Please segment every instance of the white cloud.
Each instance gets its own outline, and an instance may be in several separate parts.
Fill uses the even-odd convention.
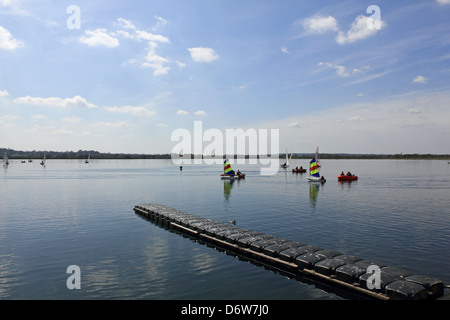
[[[0,116],[0,119],[3,120],[16,120],[21,119],[21,117],[17,115],[3,115],[5,116]]]
[[[91,125],[96,127],[111,128],[119,128],[128,126],[129,125],[125,122],[124,121],[120,122],[107,122],[99,121],[101,122],[96,122],[91,124]]]
[[[0,0],[0,5],[6,6],[10,6],[18,4],[20,2],[17,0]]]
[[[165,43],[170,43],[170,42],[169,38],[166,37],[161,35],[153,34],[149,32],[141,30],[137,30],[136,33],[136,39],[140,40],[153,41]]]
[[[409,110],[408,108],[408,113],[413,114],[419,113],[421,112],[419,108],[410,108]]]
[[[58,130],[52,131],[51,134],[58,135],[72,135],[76,134],[76,132],[72,130],[64,129],[60,129]]]
[[[435,0],[438,2],[436,3],[443,4],[450,4],[450,0]]]
[[[292,122],[286,125],[287,127],[291,127],[300,128],[301,126],[299,122],[295,121],[296,122]]]
[[[155,25],[155,26],[152,27],[152,30],[155,31],[162,27],[168,23],[169,23],[169,21],[159,16],[154,16],[157,21]]]
[[[312,33],[323,33],[331,31],[336,31],[338,30],[337,23],[336,19],[334,17],[330,16],[326,17],[320,16],[315,16],[317,17],[313,17],[305,19],[303,23],[304,28],[308,31]]]
[[[197,62],[211,62],[217,59],[219,57],[218,56],[214,50],[210,48],[204,47],[195,47],[191,48],[188,48],[189,51],[193,60]]]
[[[121,36],[125,38],[131,39],[135,39],[135,35],[130,33],[127,31],[121,30],[119,30],[115,32],[115,34]]]
[[[157,76],[160,75],[167,74],[170,69],[166,64],[170,62],[170,60],[157,54],[158,43],[170,43],[169,38],[159,34],[155,34],[144,30],[140,30],[135,26],[133,22],[121,17],[117,19],[116,27],[122,28],[110,33],[105,29],[87,30],[83,36],[79,38],[79,41],[90,46],[105,46],[109,48],[113,48],[120,45],[118,37],[129,39],[139,42],[143,42],[147,44],[146,50],[148,51],[143,58],[144,60],[140,65],[145,68],[149,68],[153,69],[153,75]],[[169,22],[161,17],[156,17],[157,23],[155,27],[151,30],[155,30]],[[121,64],[124,66],[138,62],[135,58],[132,58]],[[177,64],[181,67],[185,65]]]
[[[46,116],[40,114],[36,114],[36,115],[31,116],[31,119],[37,120],[41,120],[46,119]]]
[[[142,117],[150,117],[156,115],[156,111],[149,110],[144,107],[140,106],[125,106],[121,107],[105,107],[104,109],[108,111],[117,113],[128,114],[135,116]]]
[[[150,47],[147,54],[145,58],[146,62],[142,63],[143,68],[144,67],[149,67],[153,69],[154,69],[153,75],[158,75],[167,74],[170,69],[170,67],[164,65],[164,64],[169,62],[169,60],[163,57],[158,55],[155,52],[156,47],[157,49],[157,44],[153,42],[150,42]]]
[[[32,16],[29,12],[23,9],[22,8],[20,3],[19,0],[0,0],[0,5],[3,6],[2,13],[5,13],[20,16],[26,16],[28,17]]]
[[[197,110],[199,111],[194,112],[194,115],[201,116],[206,116],[207,114],[206,112],[202,110]]]
[[[350,75],[345,66],[335,64],[328,62],[321,62],[317,65],[321,66],[325,66],[329,68],[335,69],[337,74],[338,75],[342,77],[346,77]]]
[[[421,83],[423,84],[427,82],[428,80],[428,79],[421,75],[418,76],[412,80],[412,83]]]
[[[321,62],[317,65],[320,66],[324,66],[328,68],[335,69],[337,75],[343,77],[347,77],[351,75],[352,74],[362,74],[371,67],[367,66],[365,66],[358,68],[354,68],[350,73],[345,66],[332,63],[328,62]]]
[[[81,118],[76,116],[71,116],[73,117],[66,117],[61,119],[61,121],[69,123],[77,123],[81,121]]]
[[[379,29],[373,28],[368,28],[368,21],[373,18],[362,15],[359,15],[353,22],[349,31],[345,32],[339,30],[336,40],[339,44],[344,45],[342,44],[352,43],[359,40],[367,38],[373,35],[379,31]],[[381,20],[381,28],[385,26],[385,22]]]
[[[86,99],[79,96],[75,96],[72,98],[65,98],[65,99],[57,97],[50,97],[46,98],[25,96],[27,97],[20,97],[13,100],[14,103],[31,105],[40,106],[54,107],[71,108],[97,108],[97,106],[93,104],[86,101]]]
[[[79,40],[80,42],[94,47],[97,46],[105,46],[109,48],[113,48],[119,46],[119,40],[112,35],[107,33],[106,29],[103,29],[99,28],[95,30],[86,30],[85,32],[85,36],[80,37]]]
[[[177,115],[183,115],[181,116],[185,115],[187,115],[190,113],[184,110],[181,110],[181,109],[177,111]]]
[[[13,125],[10,121],[18,120],[22,118],[21,117],[17,115],[2,115],[4,116],[0,116],[0,128],[3,127],[12,127]]]
[[[10,32],[6,29],[4,27],[0,26],[0,49],[10,50],[14,50],[16,49],[24,46],[24,43],[14,38]]]
[[[178,61],[175,61],[179,68],[182,69],[185,67],[186,67],[186,63],[181,62],[177,60]]]
[[[283,45],[280,49],[283,53],[288,54],[289,52],[288,48],[284,46]]]
[[[370,153],[395,153],[399,152],[416,153],[447,153],[449,149],[447,138],[450,133],[450,109],[448,105],[450,94],[446,91],[430,93],[428,92],[417,91],[404,94],[388,97],[376,101],[352,104],[310,113],[304,113],[281,120],[265,123],[264,127],[281,128],[296,122],[303,124],[299,129],[293,125],[280,132],[280,140],[282,144],[287,141],[296,145],[299,150],[311,150],[311,139],[314,139],[321,150],[329,150],[329,152]],[[319,127],[324,130],[314,130]],[[420,136],[420,142],[415,138]],[[411,143],[413,136],[415,143]],[[398,135],[399,130],[403,133]]]
[[[137,28],[133,25],[131,21],[125,19],[120,17],[120,18],[117,19],[118,22],[120,26],[126,29],[135,29]]]
[[[357,115],[356,116],[352,116],[346,119],[349,121],[357,121],[364,120],[364,119]]]
[[[8,91],[6,89],[4,90],[0,90],[0,97],[4,97],[9,95]]]

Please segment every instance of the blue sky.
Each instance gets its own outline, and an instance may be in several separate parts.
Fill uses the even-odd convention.
[[[92,149],[105,152],[144,153],[169,153],[172,149],[171,133],[178,128],[193,130],[194,121],[202,121],[203,129],[216,128],[223,131],[230,128],[280,129],[280,150],[312,153],[318,145],[321,152],[376,153],[450,153],[450,0],[410,1],[271,1],[259,0],[237,1],[192,0],[186,1],[52,1],[0,0],[0,147],[29,150],[67,150]],[[379,8],[378,28],[369,28],[366,20],[377,15],[366,9],[373,4]],[[72,5],[77,5],[80,13],[67,9]]]

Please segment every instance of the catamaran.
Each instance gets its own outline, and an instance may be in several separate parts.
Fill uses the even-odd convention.
[[[233,170],[232,169],[230,163],[228,159],[227,158],[224,162],[224,172],[225,173],[221,174],[221,179],[230,179],[230,180],[234,179],[238,179],[245,178],[245,174],[241,173],[240,173],[239,169],[237,173]]]
[[[319,169],[320,169],[320,165],[318,162],[318,147],[317,147],[315,156],[313,158],[310,162],[310,174],[308,178],[307,179],[312,182],[319,182],[323,183],[327,181],[326,180],[323,176],[320,176]]]

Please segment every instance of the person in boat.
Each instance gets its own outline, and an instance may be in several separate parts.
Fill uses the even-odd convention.
[[[346,175],[350,177],[353,175],[348,171]]]
[[[241,173],[239,169],[236,174],[239,176],[243,174]]]
[[[341,170],[341,175],[344,176],[344,172],[342,171]]]
[[[324,180],[324,176],[321,176],[320,180]]]
[[[296,166],[295,171],[296,171],[300,170],[298,168],[298,166]]]
[[[300,170],[303,170],[303,167],[301,165]]]

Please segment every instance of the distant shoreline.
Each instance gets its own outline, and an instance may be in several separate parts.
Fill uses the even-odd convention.
[[[0,156],[2,156],[6,153],[9,159],[18,159],[22,160],[33,159],[43,159],[45,154],[46,159],[86,159],[89,155],[91,159],[170,159],[172,158],[171,154],[138,154],[116,153],[103,153],[93,150],[63,151],[65,152],[55,151],[23,151],[4,148],[0,148]],[[320,159],[392,159],[415,160],[450,160],[450,154],[360,154],[338,153],[320,153]],[[311,153],[292,153],[292,159],[309,159],[315,154]],[[183,158],[194,158],[194,155],[183,155]],[[284,159],[285,155],[280,153],[279,157]],[[213,158],[213,156],[206,156],[205,158]],[[224,158],[222,156],[216,155],[216,157]],[[234,158],[238,158],[235,154]],[[249,158],[248,154],[245,158]],[[243,156],[239,156],[241,159]]]

